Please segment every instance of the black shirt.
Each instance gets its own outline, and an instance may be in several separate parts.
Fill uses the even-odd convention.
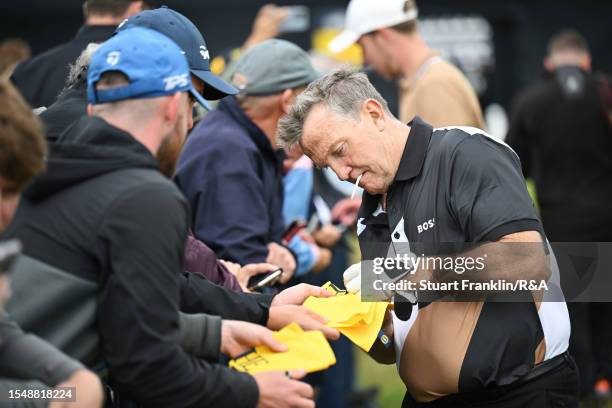
[[[77,58],[89,43],[100,43],[106,41],[113,33],[116,27],[115,25],[83,25],[73,39],[44,52],[18,65],[11,78],[12,81],[33,108],[44,106],[48,107],[53,103],[60,92],[64,87],[69,71],[69,65],[74,63]]]
[[[525,176],[534,178],[543,223],[550,241],[612,241],[612,212],[610,208],[612,201],[612,132],[600,94],[605,86],[601,77],[583,71],[577,67],[568,66],[560,68],[544,81],[526,90],[517,97],[512,113],[507,142],[519,154]]]
[[[406,249],[418,254],[433,255],[444,245],[495,241],[508,234],[529,230],[543,231],[523,179],[518,158],[510,148],[478,129],[469,127],[454,127],[435,129],[417,117],[410,123],[411,129],[395,179],[387,192],[385,212],[380,206],[381,196],[365,194],[359,216],[358,231],[362,259],[387,256],[388,247],[401,255]],[[475,391],[488,387],[510,384],[530,370],[535,364],[566,351],[569,334],[569,319],[563,302],[542,304],[539,311],[533,303],[471,302],[448,302],[416,303],[398,302],[396,297],[394,321],[395,339],[400,374],[410,394],[419,401],[428,401],[446,395]],[[372,276],[362,276],[362,288],[372,287]],[[555,322],[555,330],[550,330],[550,321]]]

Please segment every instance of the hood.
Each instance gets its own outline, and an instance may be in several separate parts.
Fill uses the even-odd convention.
[[[56,143],[50,143],[46,171],[37,177],[33,181],[24,192],[23,196],[33,201],[40,201],[67,188],[104,174],[127,168],[145,168],[158,169],[157,159],[151,154],[147,148],[135,139],[128,133],[109,124],[99,117],[84,117],[79,119],[67,128]]]

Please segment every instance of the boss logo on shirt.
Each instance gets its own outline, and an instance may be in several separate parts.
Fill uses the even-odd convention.
[[[433,229],[435,226],[435,218],[433,218],[421,224],[417,225],[418,234],[422,234],[421,233],[430,229]]]

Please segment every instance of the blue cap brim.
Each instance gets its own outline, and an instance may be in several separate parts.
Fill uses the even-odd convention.
[[[195,89],[191,88],[189,91],[190,93],[194,98],[202,107],[208,111],[209,111],[213,109],[209,102],[200,95]]]
[[[203,81],[206,85],[202,94],[209,100],[217,100],[225,97],[229,95],[233,95],[238,94],[239,90],[224,80],[218,77],[209,71],[203,70],[193,70],[192,68],[191,73]]]

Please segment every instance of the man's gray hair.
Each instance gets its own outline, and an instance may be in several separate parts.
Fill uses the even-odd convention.
[[[78,57],[74,63],[69,65],[69,72],[68,76],[66,80],[65,89],[71,88],[77,83],[80,78],[87,70],[90,64],[91,58],[95,51],[99,48],[101,44],[97,43],[89,43],[87,46]]]
[[[304,123],[308,115],[314,106],[322,103],[335,113],[352,117],[359,120],[362,103],[368,99],[374,99],[380,103],[387,114],[391,115],[387,103],[370,82],[364,73],[347,70],[339,70],[314,81],[297,97],[288,114],[280,120],[278,128],[278,138],[280,145],[288,149],[292,148],[300,143]]]

